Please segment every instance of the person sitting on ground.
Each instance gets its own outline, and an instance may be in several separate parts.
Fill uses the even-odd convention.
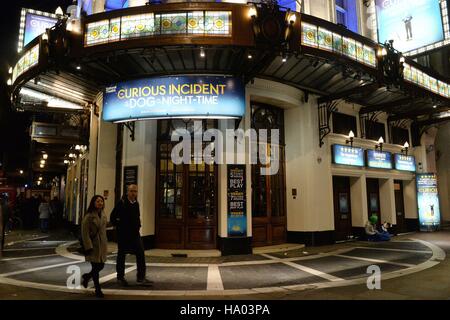
[[[383,233],[378,231],[376,227],[376,225],[378,221],[378,216],[373,214],[369,218],[365,226],[365,231],[369,241],[389,241],[390,237],[389,233]]]

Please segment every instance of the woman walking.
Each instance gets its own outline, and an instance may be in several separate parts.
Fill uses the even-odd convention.
[[[104,198],[99,195],[95,195],[91,200],[86,214],[82,222],[82,238],[86,261],[91,262],[92,270],[88,273],[82,275],[82,284],[86,289],[91,278],[93,280],[95,288],[95,295],[100,298],[104,297],[103,293],[102,293],[99,281],[99,273],[104,268],[104,264],[106,260],[107,250],[107,237],[106,235],[107,219],[103,211],[104,207]]]

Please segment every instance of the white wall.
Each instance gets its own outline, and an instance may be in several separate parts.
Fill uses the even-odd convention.
[[[304,102],[304,95],[300,90],[282,84],[260,79],[255,79],[255,83],[247,86],[247,94],[252,101],[261,102],[285,109],[284,114],[285,125],[286,191],[287,227],[288,231],[322,231],[334,229],[334,219],[332,203],[332,178],[330,169],[331,159],[326,145],[319,149],[317,103],[311,95],[308,102]],[[295,200],[292,196],[292,188],[297,188],[297,196]],[[247,110],[247,115],[251,111]]]
[[[296,108],[292,108],[285,111],[286,144],[286,180],[288,223],[288,231],[319,231],[334,230],[333,192],[332,187],[331,160],[329,146],[326,142],[320,149],[319,147],[317,103],[314,97],[310,97],[310,101]],[[291,189],[296,187],[298,195],[295,200],[291,195]]]
[[[95,189],[95,193],[103,196],[105,191],[108,191],[108,196],[105,200],[105,212],[108,218],[108,220],[115,203],[115,194],[116,162],[117,127],[117,124],[101,121],[99,123],[98,142],[99,140],[97,156],[97,172]]]
[[[418,219],[417,198],[416,189],[416,185],[415,178],[414,180],[404,181],[403,182],[404,207],[405,213],[405,218],[410,219]]]
[[[364,227],[367,220],[368,215],[367,200],[367,194],[366,179],[365,175],[358,177],[350,177],[350,189],[351,209],[352,227]]]
[[[135,128],[135,142],[130,139],[130,131],[124,127],[123,140],[122,173],[121,192],[123,189],[123,167],[128,166],[138,166],[138,202],[140,203],[141,221],[142,225],[141,232],[141,236],[154,235],[155,231],[155,207],[156,185],[156,165],[157,143],[157,120],[136,121]]]
[[[381,222],[387,221],[392,224],[396,224],[395,196],[394,184],[394,180],[391,178],[387,179],[380,179],[379,183],[380,195],[380,216]]]
[[[89,139],[89,153],[87,158],[89,162],[88,173],[88,192],[87,196],[89,201],[95,194],[97,163],[98,138],[98,130],[100,121],[99,117],[95,115],[93,108],[91,111],[90,132]],[[96,105],[102,105],[102,94],[99,94],[96,101]]]

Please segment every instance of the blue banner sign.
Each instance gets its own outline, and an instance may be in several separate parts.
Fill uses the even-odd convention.
[[[367,150],[367,166],[371,168],[392,169],[392,160],[391,153],[387,152],[382,152],[374,150]]]
[[[440,4],[440,0],[375,0],[378,25],[378,42],[383,43],[389,40],[394,40],[393,44],[394,48],[402,52],[406,52],[426,46],[430,44],[444,40],[444,35]]]
[[[48,29],[52,27],[56,24],[57,20],[58,19],[42,15],[36,14],[27,13],[25,20],[25,26],[23,46],[25,46],[29,43],[34,39],[44,33]]]
[[[143,119],[168,118],[238,118],[243,116],[245,112],[245,89],[240,79],[222,76],[174,76],[170,77],[147,78],[119,83],[106,89],[104,97],[103,120],[116,122]]]
[[[335,144],[333,146],[333,162],[336,164],[355,166],[364,166],[364,150],[361,148]]]
[[[247,235],[247,225],[246,202],[246,174],[245,165],[227,165],[228,172],[227,177],[228,188],[227,191],[228,195],[227,199],[228,213],[228,237],[243,237]]]
[[[401,154],[395,154],[394,160],[395,164],[395,168],[396,170],[407,171],[415,172],[416,171],[416,167],[415,160],[414,156],[408,156]]]
[[[440,212],[438,192],[437,183],[437,179],[436,174],[432,173],[424,174],[417,174],[416,177],[417,192],[418,210],[420,227],[421,231],[434,231],[439,227],[440,223]]]

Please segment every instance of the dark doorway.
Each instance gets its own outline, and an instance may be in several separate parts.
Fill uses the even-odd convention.
[[[351,207],[350,188],[350,177],[343,177],[333,176],[334,209],[335,217],[335,240],[338,241],[347,240],[352,234]]]
[[[377,179],[367,178],[369,179],[366,179],[367,190],[368,210],[368,217],[369,217],[373,214],[377,215],[378,217],[378,226],[382,225],[381,224],[381,211],[380,207],[379,186],[379,180]]]
[[[403,190],[403,182],[399,180],[395,180],[394,183],[395,198],[396,218],[396,229],[395,229],[397,233],[403,233],[407,231],[407,229],[405,223],[404,197]]]
[[[217,219],[217,165],[203,162],[194,164],[181,164],[177,165],[171,161],[171,150],[178,142],[171,142],[171,134],[174,129],[187,129],[192,135],[194,126],[194,120],[175,119],[158,121],[157,183],[156,194],[156,228],[155,232],[157,248],[186,249],[216,249]],[[217,127],[215,120],[202,120],[203,130]]]

